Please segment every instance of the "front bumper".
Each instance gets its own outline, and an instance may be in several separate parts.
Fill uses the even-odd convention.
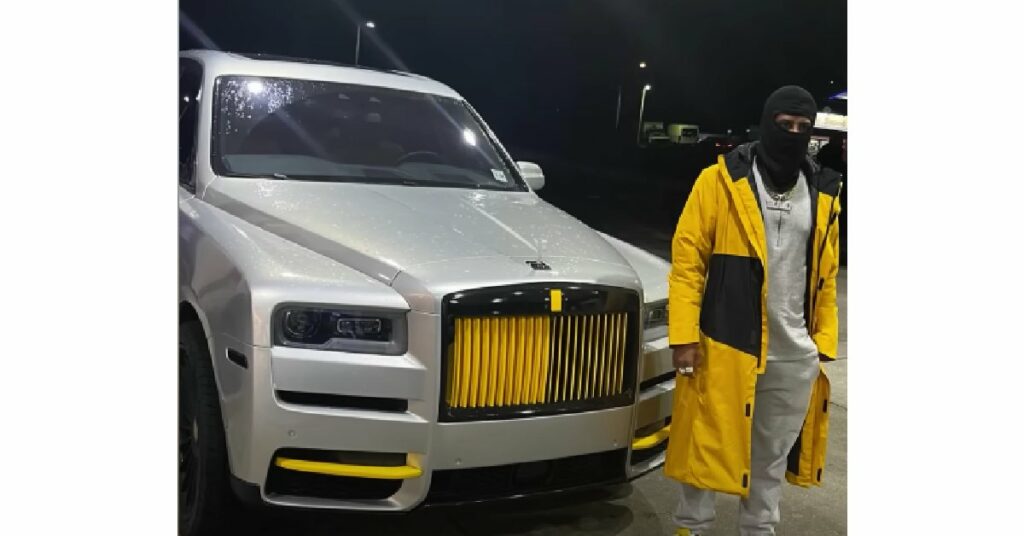
[[[232,475],[240,482],[258,487],[261,501],[278,506],[373,511],[406,511],[426,502],[453,500],[451,488],[464,488],[465,476],[473,474],[473,481],[547,469],[552,475],[545,485],[481,488],[479,497],[467,496],[459,500],[486,499],[553,491],[552,484],[566,488],[633,479],[657,467],[664,461],[664,429],[671,414],[674,383],[666,338],[645,344],[638,372],[639,392],[633,405],[589,412],[500,420],[464,422],[438,422],[440,324],[437,315],[409,313],[410,348],[404,356],[372,356],[277,347],[269,348],[245,346],[221,336],[215,343],[214,355],[228,440],[228,456]],[[284,450],[294,452],[303,450],[348,453],[397,453],[405,455],[405,465],[418,469],[419,476],[398,480],[385,498],[347,498],[275,489],[273,476],[287,470],[276,464]],[[326,402],[295,402],[284,393],[316,393],[334,396]],[[244,369],[226,359],[227,348],[246,353],[250,367]],[[652,445],[652,431],[660,433]]]

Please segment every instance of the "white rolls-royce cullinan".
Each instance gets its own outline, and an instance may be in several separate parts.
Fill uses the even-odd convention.
[[[628,481],[663,463],[675,378],[666,336],[667,262],[592,229],[536,196],[545,179],[537,164],[514,162],[473,108],[451,88],[419,75],[298,60],[191,50],[179,56],[179,459],[181,532],[194,535],[207,531],[230,499],[278,506],[369,511],[406,511],[424,504],[467,502],[539,494]]]

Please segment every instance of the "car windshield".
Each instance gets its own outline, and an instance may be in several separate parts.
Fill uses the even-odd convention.
[[[270,177],[284,179],[476,188],[506,190],[526,190],[525,185],[498,150],[470,108],[463,101],[435,95],[377,87],[303,80],[228,75],[217,79],[212,163],[218,174],[233,176]]]

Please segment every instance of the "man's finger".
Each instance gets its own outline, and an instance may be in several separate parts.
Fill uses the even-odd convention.
[[[677,369],[679,373],[685,376],[692,377],[694,372],[695,366],[694,360],[695,356],[694,357],[692,353],[687,359],[683,359],[681,364]]]

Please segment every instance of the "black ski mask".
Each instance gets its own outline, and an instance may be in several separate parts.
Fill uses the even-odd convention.
[[[767,172],[771,184],[780,189],[789,190],[797,180],[801,164],[805,161],[812,132],[800,133],[789,132],[776,124],[775,118],[779,113],[805,117],[814,122],[817,110],[815,101],[809,92],[799,86],[784,86],[771,94],[765,102],[760,124],[761,138],[756,148],[758,160]]]

